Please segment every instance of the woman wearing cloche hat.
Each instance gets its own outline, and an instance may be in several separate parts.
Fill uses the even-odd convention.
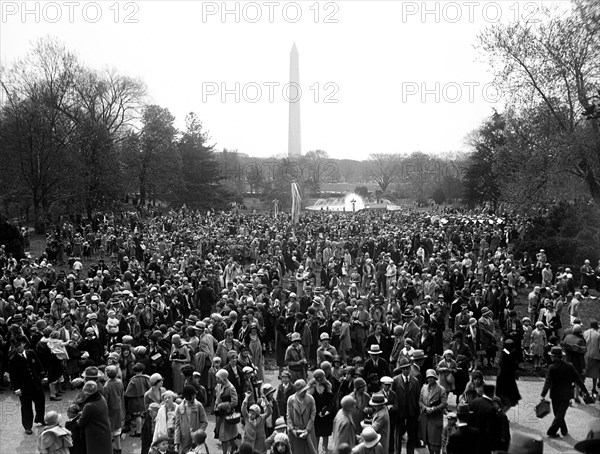
[[[425,375],[426,382],[421,389],[419,404],[421,409],[421,437],[428,447],[430,454],[439,454],[441,449],[444,411],[447,405],[447,397],[445,389],[437,383],[438,379],[437,373],[432,369],[428,369]]]

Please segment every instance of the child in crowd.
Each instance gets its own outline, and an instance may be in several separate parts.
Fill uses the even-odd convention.
[[[169,449],[169,439],[166,437],[161,437],[154,441],[151,446],[148,454],[170,454],[174,451]]]
[[[131,437],[141,437],[142,417],[145,410],[144,405],[144,394],[151,388],[149,376],[143,374],[145,369],[144,365],[140,363],[136,363],[133,368],[134,375],[129,382],[124,396],[127,398],[127,410],[134,421],[134,427],[131,433]]]
[[[453,358],[454,354],[452,350],[449,349],[443,352],[443,358],[437,365],[436,371],[437,371],[439,377],[439,384],[444,387],[448,395],[455,390],[455,375],[458,371],[458,366],[456,362]]]
[[[79,418],[81,414],[80,411],[80,407],[76,404],[72,404],[67,409],[67,420],[65,423],[65,428],[71,432],[73,446],[70,449],[70,454],[85,454],[87,451],[84,431],[78,423]]]
[[[442,436],[442,454],[446,454],[447,453],[446,449],[450,435],[451,435],[458,429],[457,422],[457,416],[455,412],[447,413],[447,424],[443,427]]]
[[[523,332],[522,348],[523,350],[523,358],[528,361],[531,357],[530,351],[531,341],[531,336],[533,329],[530,318],[525,316],[522,320]]]
[[[40,454],[69,454],[73,443],[72,437],[70,431],[60,426],[59,421],[60,418],[57,412],[51,411],[45,415],[44,420],[46,426],[39,436],[37,442],[37,448]]]
[[[557,336],[553,335],[548,338],[548,343],[544,346],[543,357],[545,364],[547,365],[551,364],[552,361],[550,357],[550,354],[552,347],[560,345],[559,344],[559,339]]]
[[[141,454],[149,454],[151,446],[154,446],[158,440],[167,437],[159,437],[153,444],[153,437],[155,429],[157,415],[160,408],[159,404],[155,402],[152,402],[145,413],[145,417],[140,433],[142,444]]]
[[[535,327],[536,328],[532,331],[531,338],[530,352],[533,358],[533,364],[534,370],[539,370],[541,367],[542,358],[544,354],[544,349],[547,343],[546,332],[544,328],[544,323],[540,321],[537,321]]]
[[[279,433],[274,438],[274,443],[270,452],[270,454],[291,454],[291,448],[287,434]],[[350,453],[350,451],[347,452]]]
[[[278,434],[287,434],[287,425],[285,419],[282,417],[278,417],[275,423],[274,432],[266,439],[265,446],[267,450],[270,450],[274,444],[275,438]]]
[[[216,373],[221,367],[221,361],[222,363],[221,357],[215,356],[213,359],[212,364],[208,372],[207,389],[207,395],[208,393],[207,402],[207,408],[214,405],[216,381]]]
[[[206,441],[207,436],[204,430],[199,430],[193,433],[193,440],[195,447],[189,454],[210,454]]]
[[[257,404],[252,404],[248,409],[248,404],[250,397],[248,394],[242,403],[241,410],[245,422],[244,429],[243,442],[247,442],[252,446],[254,450],[261,453],[265,451],[266,432],[265,431],[266,420],[270,415],[272,410],[269,404],[263,414],[261,407]]]

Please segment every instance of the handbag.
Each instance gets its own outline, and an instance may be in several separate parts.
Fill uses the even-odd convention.
[[[546,400],[542,400],[535,406],[535,410],[537,418],[543,418],[550,413],[550,404],[551,403]]]
[[[595,402],[595,398],[591,395],[587,395],[583,397],[583,402],[588,405],[590,404],[594,404]]]
[[[232,412],[232,413],[226,416],[225,415],[225,420],[226,424],[233,425],[235,425],[239,423],[241,419],[241,414],[238,412]]]
[[[454,376],[452,372],[448,372],[445,377],[445,380],[447,384],[454,384],[455,381]]]

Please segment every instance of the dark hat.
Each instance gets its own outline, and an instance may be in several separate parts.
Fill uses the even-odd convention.
[[[189,398],[196,396],[197,392],[194,386],[189,385],[185,385],[183,388],[182,392],[182,396],[184,399]]]
[[[598,419],[597,419],[590,424],[588,433],[586,439],[575,444],[575,449],[581,452],[585,453],[589,453],[600,452],[600,423]]]
[[[414,316],[413,312],[407,309],[402,315],[403,318],[410,318],[414,317]]]
[[[474,370],[471,374],[471,378],[478,378],[483,379],[483,373],[479,370]]]
[[[519,432],[513,432],[508,452],[508,454],[543,454],[543,439],[538,435],[532,435]],[[506,454],[501,451],[498,451],[502,454]]]
[[[181,369],[182,374],[185,376],[190,376],[192,375],[194,371],[194,367],[188,364],[186,365],[184,365]]]
[[[483,392],[486,396],[493,397],[495,393],[495,385],[488,384],[484,384],[483,387]]]
[[[398,369],[403,369],[411,366],[411,362],[406,358],[404,357],[403,359],[402,357],[398,363]]]
[[[469,410],[469,405],[465,403],[462,403],[458,405],[456,413],[457,416],[464,416],[472,414],[473,412]]]
[[[82,375],[83,378],[88,379],[97,379],[99,376],[99,371],[97,367],[93,366],[88,366],[85,370]]]
[[[16,339],[16,341],[17,345],[24,344],[27,346],[31,345],[27,337],[22,335],[19,335]]]
[[[557,346],[553,347],[552,347],[550,352],[551,356],[553,356],[562,357],[564,353],[561,347]]]

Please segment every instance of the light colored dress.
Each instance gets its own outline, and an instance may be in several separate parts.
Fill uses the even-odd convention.
[[[542,328],[539,329],[537,328],[532,331],[531,336],[530,353],[535,357],[543,357],[544,348],[547,342],[547,338],[545,330]]]

